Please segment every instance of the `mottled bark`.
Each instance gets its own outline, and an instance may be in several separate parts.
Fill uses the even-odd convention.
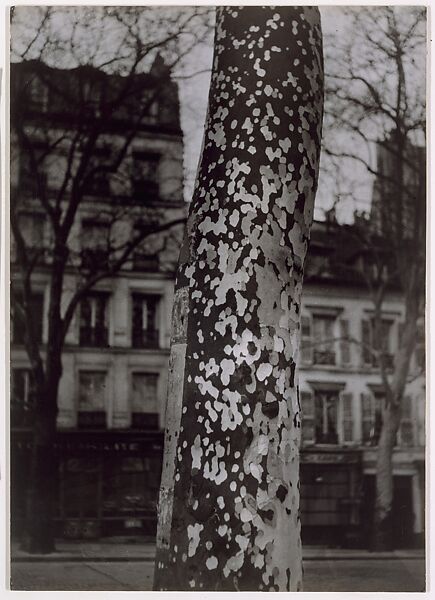
[[[154,590],[300,590],[302,577],[299,508],[299,465],[300,409],[295,372],[299,341],[299,321],[303,268],[313,211],[319,159],[323,96],[323,68],[319,11],[311,7],[250,7],[218,7],[212,80],[203,150],[177,274],[166,420],[166,439],[160,499]]]

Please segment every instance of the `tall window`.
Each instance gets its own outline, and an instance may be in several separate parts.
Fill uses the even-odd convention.
[[[110,240],[110,229],[108,224],[99,222],[94,220],[84,220],[82,223],[82,246],[81,255],[83,267],[96,271],[107,266]]]
[[[382,405],[384,398],[380,392],[375,394],[362,394],[361,398],[362,412],[362,440],[364,444],[377,446],[382,426]]]
[[[349,320],[341,318],[338,320],[339,308],[332,308],[326,307],[310,314],[303,314],[301,317],[301,360],[302,364],[310,364],[332,366],[339,363],[343,366],[348,366],[351,362],[351,346],[349,340]]]
[[[316,390],[314,393],[305,391],[300,392],[302,415],[302,441],[307,444],[344,444],[353,443],[354,435],[353,394],[329,388]]]
[[[334,328],[335,318],[327,316],[313,315],[313,330],[315,347],[314,348],[313,356],[315,364],[324,365],[334,365],[336,361],[334,339]]]
[[[35,154],[36,165],[31,160],[29,155],[24,153],[20,154],[19,173],[19,183],[21,191],[35,198],[39,197],[41,193],[45,195],[48,183],[48,178],[43,158],[44,149],[37,147],[32,150]]]
[[[133,308],[132,315],[132,346],[136,348],[155,348],[159,346],[158,312],[159,296],[155,295],[133,294],[132,299]]]
[[[23,344],[25,340],[26,328],[26,321],[20,307],[23,307],[23,299],[22,294],[16,292],[11,299],[12,333],[12,342],[16,344]],[[43,319],[44,297],[42,292],[32,294],[30,301],[30,309],[32,317],[33,336],[38,343],[42,343]]]
[[[107,323],[108,303],[108,294],[104,293],[95,293],[87,295],[81,302],[80,309],[80,346],[104,347],[108,345],[108,327]]]
[[[387,368],[393,367],[394,358],[392,344],[392,333],[394,322],[393,320],[385,318],[381,320],[381,328],[378,336],[375,335],[375,328],[374,319],[362,321],[362,347],[363,361],[365,365],[376,367],[379,366],[379,362],[372,350],[382,352],[384,362]]]
[[[321,392],[315,391],[315,427],[316,443],[327,444],[338,444],[338,396],[336,392]]]
[[[44,215],[37,213],[27,213],[19,215],[19,223],[20,231],[24,239],[26,245],[27,253],[31,255],[31,259],[36,253],[41,254],[42,257],[41,251],[44,247],[44,228],[45,220]]]
[[[90,195],[101,196],[106,196],[110,194],[110,177],[108,172],[103,170],[97,170],[84,180],[84,192]],[[109,164],[111,153],[109,148],[94,148],[90,163],[90,168],[93,169]]]
[[[152,373],[132,373],[132,390],[131,403],[132,427],[149,428],[158,428],[158,398],[157,394],[158,378],[158,374]]]
[[[159,193],[158,176],[158,167],[160,156],[157,154],[139,151],[134,151],[132,157],[132,191],[134,198],[142,200],[153,199],[158,198]]]
[[[34,382],[30,369],[18,368],[12,370],[11,385],[11,425],[17,427],[23,427],[30,426],[33,420],[33,416],[35,397]]]
[[[48,104],[48,88],[37,74],[30,80],[29,95],[30,106],[32,110],[34,110],[43,112],[47,110]]]
[[[105,409],[106,371],[79,371],[79,390],[78,413],[78,427],[91,427],[104,428],[106,425],[106,413]]]

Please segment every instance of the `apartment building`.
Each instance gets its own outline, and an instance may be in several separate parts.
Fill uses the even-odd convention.
[[[58,535],[76,539],[121,534],[155,534],[156,504],[160,477],[174,276],[182,225],[148,237],[114,275],[99,280],[79,303],[67,334],[62,358],[63,372],[59,387],[56,450],[59,459],[57,521]],[[357,267],[363,258],[353,243],[349,228],[330,221],[313,225],[303,293],[299,379],[303,421],[301,457],[301,514],[303,543],[366,547],[374,512],[374,481],[377,442],[381,423],[382,384],[379,369],[369,349],[372,344],[373,303]],[[164,221],[173,222],[186,214],[182,198],[182,138],[176,85],[168,80],[160,95],[155,95],[116,176],[102,173],[88,181],[86,193],[71,232],[71,261],[65,272],[63,299],[66,307],[86,269],[108,260],[107,241],[116,229],[116,239],[129,240],[138,221],[152,228]],[[412,362],[393,462],[395,494],[394,515],[397,547],[422,543],[424,528],[424,431],[425,425],[424,334]],[[66,155],[52,153],[36,178],[26,152],[12,128],[11,199],[20,198],[20,226],[37,263],[32,274],[34,327],[43,355],[47,344],[50,268],[53,259],[49,223],[38,196],[42,184],[50,198],[60,186],[59,173]],[[11,408],[12,526],[18,535],[25,515],[26,484],[31,437],[33,390],[29,359],[24,346],[23,324],[12,300],[11,353]],[[36,147],[43,147],[44,131],[70,132],[73,108],[61,111],[44,83],[62,80],[68,87],[81,80],[80,90],[92,90],[91,83],[101,79],[110,87],[111,78],[85,68],[69,73],[32,62],[12,65],[13,83],[29,86],[29,101],[25,112],[30,134],[36,137]],[[404,307],[399,290],[392,285],[383,307],[383,353],[392,366],[401,331]],[[122,142],[122,132],[132,108],[128,112],[109,121],[94,160],[102,164]],[[147,95],[165,68],[158,57],[149,74],[138,77],[136,93]],[[15,246],[11,246],[11,273],[16,296],[20,293],[21,277]],[[348,270],[332,259],[335,252],[346,258]]]
[[[129,78],[137,98],[156,94],[139,124],[116,173],[100,172],[86,182],[86,189],[69,237],[70,259],[65,270],[62,302],[64,311],[82,281],[94,267],[104,265],[132,239],[137,227],[148,227],[150,233],[114,274],[100,279],[78,303],[66,336],[62,357],[63,371],[59,387],[56,450],[59,459],[57,533],[74,538],[154,530],[156,496],[159,484],[174,275],[185,214],[183,195],[183,149],[177,87],[169,78],[162,60],[158,55],[149,73]],[[102,89],[121,88],[123,77],[107,76],[96,70],[81,68],[66,72],[33,61],[12,65],[12,85],[28,87],[28,105],[24,111],[26,134],[38,152],[47,152],[35,175],[20,133],[12,127],[11,201],[19,202],[19,224],[31,255],[36,261],[32,274],[32,302],[35,332],[44,358],[47,346],[50,279],[53,256],[49,218],[39,197],[38,178],[49,201],[54,201],[65,171],[66,151],[60,142],[59,149],[47,149],[48,128],[58,136],[72,136],[83,121],[75,121],[72,103],[60,105],[54,89],[61,82],[66,87],[88,93],[91,104]],[[18,534],[25,514],[26,477],[31,439],[33,388],[29,358],[24,345],[24,325],[13,299],[19,296],[23,278],[13,240],[11,250],[12,299],[11,348],[11,445],[12,527]],[[118,156],[136,113],[134,104],[120,107],[100,135],[100,141],[92,159],[97,165]]]

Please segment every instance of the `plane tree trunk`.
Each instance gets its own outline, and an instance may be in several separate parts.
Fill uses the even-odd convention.
[[[302,279],[317,182],[323,103],[323,67],[319,11],[311,7],[218,7],[212,78],[202,155],[177,273],[166,416],[166,435],[160,498],[154,590],[301,590],[302,576],[299,507],[299,449],[301,418],[296,376]]]

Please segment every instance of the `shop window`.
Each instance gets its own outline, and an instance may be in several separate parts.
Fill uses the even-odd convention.
[[[158,154],[140,151],[135,151],[132,155],[132,173],[131,184],[133,197],[137,200],[145,201],[150,200],[157,199],[159,195],[158,174],[158,166],[160,158]]]
[[[158,406],[158,381],[159,375],[154,373],[132,373],[132,380],[131,412],[132,418],[132,427],[157,429],[159,425],[158,420],[159,411]]]
[[[99,489],[101,476],[101,469],[99,457],[88,456],[84,458],[76,457],[72,457],[62,461],[61,468],[60,494],[61,500],[61,508],[64,518],[82,518],[95,519],[99,517],[100,510],[101,494]],[[83,536],[83,524],[72,521],[66,524],[65,529],[65,535],[72,538]]]
[[[106,412],[105,408],[106,404],[105,400],[106,396],[106,371],[79,371],[79,390],[78,413],[78,426],[82,428],[106,428]]]
[[[35,401],[35,388],[32,373],[29,369],[19,368],[12,370],[11,385],[11,409],[10,414],[12,427],[30,427],[33,421]]]
[[[26,320],[23,313],[23,297],[21,293],[15,292],[11,297],[12,336],[12,342],[16,344],[24,344],[26,332]],[[33,329],[32,334],[32,338],[38,343],[42,343],[43,321],[44,298],[43,293],[33,293],[30,298],[30,311],[32,315],[32,321],[31,325]]]
[[[80,308],[80,336],[79,340],[81,346],[104,347],[108,346],[108,327],[107,323],[108,303],[108,294],[104,293],[94,293],[88,295],[81,301]]]
[[[362,356],[364,365],[374,367],[379,367],[379,362],[373,351],[381,351],[384,363],[387,368],[393,368],[394,364],[394,359],[392,339],[392,334],[394,321],[390,319],[382,319],[379,335],[375,336],[375,328],[374,319],[362,321]]]
[[[107,263],[109,255],[110,245],[110,228],[108,224],[99,222],[94,220],[86,220],[82,222],[82,242],[81,259],[83,267],[92,271],[98,271],[107,268]]]
[[[158,310],[160,297],[158,295],[144,294],[135,294],[132,295],[132,346],[135,348],[155,348],[159,347]]]

